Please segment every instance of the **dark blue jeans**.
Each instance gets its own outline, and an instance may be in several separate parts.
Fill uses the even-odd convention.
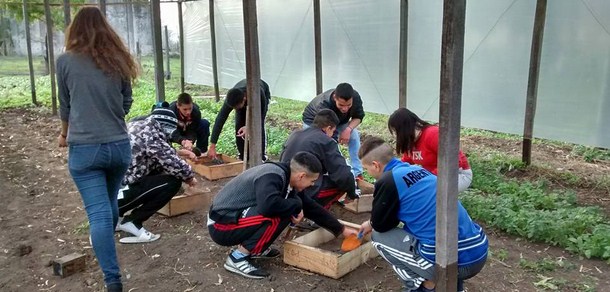
[[[80,193],[89,219],[91,239],[94,251],[104,275],[105,285],[122,282],[118,263],[114,239],[114,230],[118,220],[118,213],[117,194],[126,171],[131,161],[131,147],[128,139],[102,144],[70,144],[68,164],[70,173]]]

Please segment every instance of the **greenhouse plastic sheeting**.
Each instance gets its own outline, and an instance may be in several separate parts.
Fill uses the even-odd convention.
[[[610,124],[610,14],[610,0],[555,0],[548,2],[546,25],[542,53],[538,99],[534,133],[537,137],[610,148],[610,135],[604,126]],[[471,0],[467,2],[462,103],[462,126],[522,135],[533,24],[536,0]],[[321,0],[323,78],[325,91],[342,82],[350,82],[363,98],[366,111],[390,114],[398,107],[398,65],[400,1]],[[313,36],[313,6],[311,0],[257,0],[261,77],[270,84],[272,95],[307,101],[315,96],[315,68]],[[442,19],[442,0],[409,0],[408,84],[408,107],[426,120],[438,121]],[[229,88],[245,77],[245,55],[242,10],[242,0],[215,0],[217,49],[220,87]],[[184,3],[186,82],[213,85],[208,5],[208,1]]]

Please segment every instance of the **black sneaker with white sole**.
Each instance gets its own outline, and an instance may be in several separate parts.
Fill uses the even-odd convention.
[[[270,247],[266,249],[266,250],[259,254],[252,254],[251,257],[253,259],[266,259],[275,258],[281,255],[280,251],[274,248]]]
[[[251,257],[247,256],[240,259],[236,259],[230,253],[225,262],[224,267],[227,270],[234,273],[242,275],[242,276],[254,279],[262,279],[270,275],[269,273],[261,269],[259,269],[252,265],[248,260]]]

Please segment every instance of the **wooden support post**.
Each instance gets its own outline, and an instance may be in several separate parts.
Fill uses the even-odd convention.
[[[407,108],[407,86],[408,78],[407,80],[408,68],[408,0],[400,0],[400,16],[399,57],[399,107]]]
[[[165,74],[165,79],[170,80],[171,78],[170,60],[170,56],[169,37],[168,30],[167,26],[164,26],[165,44],[166,59]]]
[[[28,6],[27,0],[23,0],[23,13],[25,29],[26,43],[27,52],[28,56],[28,63],[30,79],[31,93],[32,100],[32,104],[38,105],[36,94],[36,89],[34,73],[33,62],[31,43],[30,28],[29,16],[27,12]]]
[[[211,53],[212,61],[213,77],[215,96],[215,101],[217,102],[220,100],[218,76],[217,50],[216,41],[215,18],[215,9],[214,0],[209,0],[209,20],[210,24],[211,44]]]
[[[69,25],[71,21],[71,13],[70,0],[63,0],[64,19],[65,28],[67,28]]]
[[[246,167],[249,168],[256,166],[262,163],[262,137],[260,83],[260,66],[257,27],[257,17],[256,0],[243,0],[243,11],[245,39],[246,63],[247,87],[247,105],[248,116],[246,126],[247,124],[248,133],[246,141],[248,151],[244,150],[246,159]]]
[[[160,0],[151,0],[150,4],[151,14],[152,33],[154,58],[155,74],[156,102],[165,101],[165,86],[163,73],[163,64],[162,43],[161,30],[160,7]]]
[[[52,113],[53,115],[57,115],[57,100],[56,89],[55,66],[54,52],[53,37],[53,21],[50,8],[50,4],[49,0],[44,0],[44,6],[46,22],[47,38],[47,45],[48,49],[47,52],[49,67],[49,71],[51,82],[51,91]]]
[[[438,161],[438,175],[436,209],[436,291],[443,292],[456,291],[457,285],[457,245],[458,241],[457,218],[458,191],[457,187],[458,177],[458,157],[459,149],[462,81],[466,0],[444,0],[443,11],[443,21],[440,86],[440,133]]]
[[[84,271],[86,268],[86,256],[82,254],[76,253],[72,253],[74,254],[67,255],[61,258],[57,259],[52,262],[53,270],[54,275],[58,275],[62,278],[69,276],[78,272]]]
[[[184,66],[185,62],[184,49],[184,32],[183,19],[182,0],[177,2],[178,8],[178,13],[179,35],[180,57],[180,84],[181,92],[185,92],[185,76],[184,78],[185,73]]]
[[[99,8],[104,16],[106,16],[107,9],[106,8],[106,0],[99,0]]]
[[[528,82],[524,125],[522,161],[527,165],[531,165],[531,151],[533,135],[533,131],[536,108],[537,100],[537,94],[542,44],[543,46],[543,37],[545,24],[547,1],[545,0],[537,0],[532,39]]]
[[[324,91],[323,84],[323,77],[321,39],[321,19],[320,4],[320,0],[313,0],[314,16],[314,35],[315,57],[315,61],[316,83],[316,94],[320,94]]]

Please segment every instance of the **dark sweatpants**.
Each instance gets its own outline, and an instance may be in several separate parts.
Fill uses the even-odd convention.
[[[261,253],[267,249],[290,223],[290,219],[271,218],[265,217],[259,214],[255,207],[251,207],[245,211],[245,215],[241,216],[236,224],[232,223],[228,224],[216,223],[208,225],[209,234],[213,241],[222,246],[228,246],[241,245],[252,254],[256,255]]]
[[[119,216],[123,216],[127,211],[131,210],[130,214],[123,219],[126,222],[132,221],[138,228],[142,227],[142,223],[151,217],[157,211],[167,204],[180,189],[182,182],[180,179],[168,174],[160,174],[156,175],[150,175],[143,178],[139,181],[130,185],[128,190],[123,191],[123,198],[118,200],[119,210]]]
[[[237,131],[242,127],[246,125],[246,108],[241,109],[235,112],[235,141],[238,151],[240,160],[244,160],[244,154],[245,140],[242,138],[237,136]],[[261,116],[262,136],[261,134],[263,160],[265,160],[266,148],[266,138],[265,121],[267,112],[268,104],[261,104],[262,109],[261,112]]]

